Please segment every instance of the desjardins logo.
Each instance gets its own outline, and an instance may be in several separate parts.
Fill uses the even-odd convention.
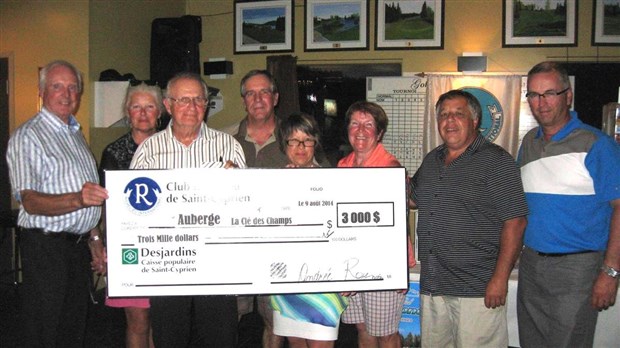
[[[136,248],[126,248],[122,249],[122,264],[138,264],[138,249]]]

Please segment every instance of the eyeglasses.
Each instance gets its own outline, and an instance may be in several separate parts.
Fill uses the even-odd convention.
[[[556,97],[566,92],[571,88],[569,87],[559,91],[552,91],[554,90],[547,91],[541,94],[540,94],[536,92],[527,92],[526,94],[526,98],[533,100],[540,99],[541,96],[543,99],[552,98]]]
[[[169,97],[167,98],[171,100],[181,107],[186,107],[190,105],[193,102],[195,106],[199,107],[203,107],[208,103],[208,99],[207,99],[203,97],[199,96],[197,97],[187,97],[177,98]]]
[[[290,147],[296,147],[300,145],[301,144],[303,144],[303,147],[314,147],[316,144],[316,140],[312,139],[307,139],[303,141],[302,141],[295,139],[290,139],[286,141],[286,144]]]
[[[468,117],[468,115],[464,113],[460,112],[449,113],[445,112],[447,113],[441,113],[438,115],[437,116],[437,120],[442,121],[449,119],[451,117],[455,119],[456,120],[462,120]]]
[[[258,91],[251,90],[245,92],[244,98],[253,98],[258,95],[260,98],[272,95],[273,93],[271,90],[267,89],[262,89]]]

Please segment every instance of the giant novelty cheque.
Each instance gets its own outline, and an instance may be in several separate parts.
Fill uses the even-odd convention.
[[[106,171],[105,177],[109,198],[106,202],[106,219],[108,258],[108,292],[110,297],[181,295],[302,293],[402,289],[408,287],[405,168],[301,168],[295,169],[194,169]]]

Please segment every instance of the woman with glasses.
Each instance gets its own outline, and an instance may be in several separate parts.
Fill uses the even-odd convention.
[[[306,347],[315,348],[325,348],[334,347],[334,343],[338,336],[340,317],[347,304],[346,298],[336,293],[328,293],[324,294],[299,294],[277,295],[271,296],[271,303],[274,310],[274,335],[287,337],[289,347],[294,348]],[[279,130],[280,148],[286,155],[289,161],[287,168],[310,168],[319,166],[314,156],[316,150],[320,148],[318,125],[311,116],[304,114],[292,114],[289,118],[281,123]]]
[[[103,152],[100,167],[100,175],[101,181],[104,186],[104,170],[123,170],[128,169],[132,158],[139,145],[147,138],[155,133],[158,120],[163,112],[162,96],[160,88],[156,86],[149,86],[143,83],[136,86],[130,86],[127,91],[124,103],[124,112],[130,128],[129,132],[107,146]],[[149,316],[149,298],[106,298],[106,305],[110,307],[124,308],[126,317],[126,346],[133,348],[153,347]],[[93,267],[103,267],[103,265],[96,265]],[[99,268],[94,271],[101,271]]]

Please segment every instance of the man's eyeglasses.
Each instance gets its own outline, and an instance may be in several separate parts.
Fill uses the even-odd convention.
[[[543,99],[552,98],[556,97],[568,91],[571,88],[566,88],[560,91],[552,91],[554,90],[547,91],[541,94],[540,94],[536,92],[528,92],[526,93],[526,97],[531,100],[535,100],[537,99],[539,100],[541,96]]]
[[[296,147],[300,145],[301,144],[303,144],[303,147],[314,147],[316,144],[316,140],[312,139],[307,139],[303,141],[302,141],[295,139],[290,139],[286,141],[286,144],[290,147]]]
[[[193,102],[197,107],[204,107],[208,102],[209,101],[205,98],[200,96],[196,97],[187,97],[177,98],[169,97],[167,98],[171,100],[181,107],[185,107],[189,106],[189,104]]]

